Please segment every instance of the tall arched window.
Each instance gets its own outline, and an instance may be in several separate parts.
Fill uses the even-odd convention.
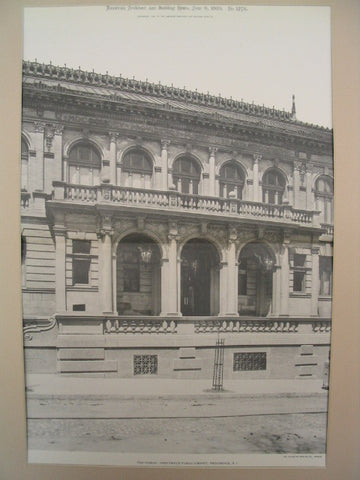
[[[144,150],[137,148],[133,148],[124,155],[122,162],[123,182],[126,186],[138,188],[151,188],[151,182],[153,170],[153,163],[151,157]]]
[[[84,142],[82,142],[77,144],[70,150],[68,164],[69,162],[69,182],[74,184],[89,185],[98,185],[100,181],[101,160],[100,155],[96,149],[91,145]]]
[[[240,167],[234,162],[229,162],[221,167],[220,172],[220,196],[223,197],[228,198],[230,193],[235,192],[237,200],[242,198],[242,192],[244,184],[244,176],[242,171]]]
[[[188,156],[183,156],[176,160],[173,166],[173,181],[175,186],[177,190],[183,193],[194,194],[198,194],[199,190],[200,174],[200,168],[195,160]]]
[[[21,190],[26,190],[26,192],[29,188],[28,181],[28,163],[29,151],[27,143],[22,139],[21,142]]]
[[[333,220],[333,181],[330,177],[322,176],[317,179],[315,186],[316,209],[321,212],[320,222],[327,224],[332,224]]]
[[[264,174],[262,182],[263,198],[263,203],[276,204],[282,204],[285,187],[285,180],[283,175],[278,170],[274,169],[270,169]]]

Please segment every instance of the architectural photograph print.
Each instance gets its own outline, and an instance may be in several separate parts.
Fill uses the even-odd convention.
[[[22,301],[28,452],[29,463],[100,465],[240,467],[325,467],[331,336],[333,241],[333,137],[332,124],[330,7],[203,5],[105,5],[94,7],[38,7],[24,8],[22,78],[21,172],[21,233]]]

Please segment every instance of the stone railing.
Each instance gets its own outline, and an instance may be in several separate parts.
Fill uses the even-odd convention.
[[[334,226],[331,224],[321,224],[321,228],[325,230],[326,230],[325,235],[333,236],[334,234]]]
[[[236,320],[232,319],[206,320],[195,320],[194,325],[195,333],[215,333],[219,332],[236,333],[248,333],[252,332],[261,333],[297,333],[300,321],[294,320],[280,320],[278,319],[274,320],[265,318],[261,319],[257,319],[251,320]]]
[[[166,334],[164,333],[172,334],[177,333],[177,323],[173,320],[156,317],[119,317],[115,318],[109,318],[104,321],[104,333],[107,334],[111,333],[134,334]]]
[[[319,319],[321,320],[312,321],[312,326],[313,332],[318,333],[329,333],[331,330],[331,321],[328,319]]]
[[[300,333],[329,333],[331,330],[331,319],[299,319],[261,318],[257,317],[251,318],[242,318],[238,317],[230,318],[208,317],[181,317],[173,318],[133,316],[126,317],[111,317],[103,320],[103,332],[106,334],[116,333],[121,334],[178,334],[183,333],[194,334],[229,333],[233,334],[242,333],[274,333],[278,334],[285,333],[293,334]]]
[[[221,215],[286,223],[292,223],[315,227],[320,227],[318,220],[318,212],[305,210],[298,210],[287,204],[277,205],[230,198],[223,198],[186,194],[171,190],[165,191],[116,186],[105,183],[98,186],[89,186],[69,184],[54,181],[54,200],[64,200],[86,204],[103,203],[145,208],[175,210],[208,215]]]

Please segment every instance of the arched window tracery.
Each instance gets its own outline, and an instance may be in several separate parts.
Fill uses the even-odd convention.
[[[68,179],[70,183],[77,184],[94,186],[100,184],[101,158],[98,152],[91,144],[84,142],[80,142],[71,148],[68,161],[69,169]]]
[[[153,162],[149,154],[140,148],[133,148],[126,152],[122,160],[122,169],[123,185],[136,188],[151,188],[151,184],[153,172]]]
[[[242,171],[241,167],[234,162],[228,162],[222,166],[220,170],[220,196],[223,197],[228,198],[230,193],[233,192],[236,194],[236,199],[241,199],[244,183],[244,175]]]
[[[279,170],[275,169],[270,169],[264,174],[262,183],[263,199],[263,203],[274,204],[282,204],[285,190],[285,179],[283,175]]]
[[[182,156],[175,161],[173,168],[173,182],[176,188],[180,192],[190,194],[199,194],[199,187],[201,171],[199,166],[193,158],[189,156]]]

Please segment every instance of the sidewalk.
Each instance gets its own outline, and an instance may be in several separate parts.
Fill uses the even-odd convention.
[[[212,385],[211,379],[202,380],[147,378],[117,378],[66,376],[62,374],[27,374],[26,379],[26,392],[32,395],[76,395],[127,396],[152,396],[175,395],[210,395],[214,393],[211,389]],[[263,379],[259,380],[225,380],[223,386],[224,390],[220,395],[263,395],[314,394],[327,393],[322,388],[323,381],[318,379],[314,380],[306,379],[292,380]]]

